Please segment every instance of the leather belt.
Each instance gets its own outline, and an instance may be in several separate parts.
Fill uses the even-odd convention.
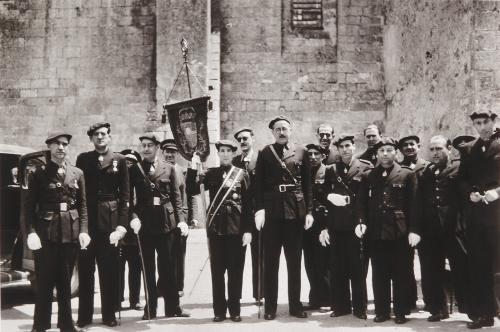
[[[296,187],[296,185],[294,184],[281,184],[276,186],[276,190],[281,193],[295,191]]]

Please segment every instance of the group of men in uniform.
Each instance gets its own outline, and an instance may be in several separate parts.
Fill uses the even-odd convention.
[[[304,146],[291,142],[292,126],[288,117],[277,116],[268,124],[275,141],[258,152],[254,147],[254,132],[247,126],[233,133],[240,146],[229,139],[216,142],[220,166],[201,171],[201,159],[195,153],[186,172],[175,164],[176,146],[173,140],[160,141],[153,133],[140,136],[141,155],[129,150],[121,154],[110,152],[110,124],[101,122],[90,127],[88,134],[96,149],[79,155],[75,168],[67,163],[66,156],[71,135],[61,132],[49,135],[46,141],[51,157],[46,166],[31,173],[28,186],[27,215],[30,222],[28,245],[35,252],[36,272],[39,283],[33,330],[42,331],[50,328],[50,304],[53,287],[57,286],[59,309],[58,327],[65,331],[74,331],[69,296],[69,281],[76,254],[79,259],[80,290],[77,326],[82,327],[92,323],[95,264],[99,271],[103,324],[117,326],[115,314],[123,297],[123,277],[119,287],[115,281],[126,259],[129,263],[130,307],[139,310],[140,258],[143,264],[147,299],[143,320],[157,317],[157,297],[164,296],[166,317],[189,317],[178,305],[183,288],[183,271],[188,221],[195,219],[190,201],[204,189],[208,190],[210,199],[206,221],[212,283],[214,322],[221,322],[229,316],[234,323],[241,321],[240,304],[246,247],[250,244],[252,257],[253,296],[259,302],[265,298],[264,319],[276,319],[279,263],[282,247],[287,261],[289,314],[298,318],[307,318],[307,309],[332,309],[331,318],[351,314],[360,319],[367,319],[366,275],[371,260],[375,310],[374,322],[383,322],[391,318],[391,301],[396,324],[403,324],[416,304],[416,285],[413,262],[417,248],[421,264],[423,300],[431,322],[448,318],[445,263],[448,259],[459,312],[466,312],[472,320],[466,326],[472,329],[493,325],[497,310],[494,289],[494,276],[497,269],[500,202],[500,144],[495,128],[496,115],[488,111],[472,113],[471,120],[480,137],[459,136],[452,145],[461,152],[460,160],[451,159],[452,142],[439,134],[429,140],[430,162],[420,157],[420,138],[412,134],[398,140],[382,136],[376,125],[370,125],[363,132],[369,149],[357,155],[355,135],[343,134],[336,137],[331,125],[322,125],[317,129],[318,142]],[[309,308],[300,303],[302,251],[310,287]],[[397,161],[397,150],[402,152],[403,160]],[[241,154],[234,156],[239,146]]]

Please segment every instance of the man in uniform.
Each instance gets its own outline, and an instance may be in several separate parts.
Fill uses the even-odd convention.
[[[321,124],[317,129],[317,134],[319,146],[321,147],[322,151],[325,156],[323,159],[323,164],[328,165],[332,164],[339,160],[339,155],[336,149],[332,144],[334,140],[335,136],[334,134],[334,130],[332,126],[328,124]]]
[[[500,191],[500,144],[494,129],[496,115],[490,111],[473,112],[470,117],[473,125],[479,135],[477,139],[465,145],[459,170],[459,179],[461,187],[461,192],[469,198],[470,206],[467,227],[467,236],[469,248],[469,265],[471,281],[470,285],[472,294],[471,305],[473,321],[467,324],[468,328],[475,329],[494,325],[493,319],[497,312],[494,288],[494,278],[496,261],[498,257],[498,234],[500,215],[500,201],[498,200]]]
[[[264,256],[265,302],[265,320],[272,320],[276,317],[278,285],[279,258],[283,246],[287,262],[288,280],[289,311],[291,315],[300,318],[306,318],[307,314],[303,309],[300,299],[300,289],[301,281],[300,277],[303,228],[309,229],[314,221],[312,214],[312,186],[310,166],[305,147],[288,142],[291,135],[291,124],[289,119],[283,116],[278,116],[270,121],[269,126],[275,139],[275,143],[266,146],[261,152],[257,161],[255,179],[255,192],[256,206],[255,221],[257,230],[263,229]]]
[[[344,134],[339,136],[335,143],[342,159],[325,172],[325,185],[331,189],[326,197],[327,201],[328,217],[321,234],[320,240],[324,246],[330,245],[330,262],[332,293],[332,312],[331,317],[337,317],[353,313],[356,318],[366,319],[367,298],[366,287],[366,276],[368,264],[368,256],[365,248],[361,248],[361,243],[354,233],[354,229],[358,223],[357,215],[355,209],[357,196],[363,176],[373,168],[371,162],[354,158],[355,149],[354,140],[354,135]]]
[[[76,166],[83,170],[86,184],[86,193],[90,234],[93,239],[87,250],[80,252],[79,261],[79,291],[78,326],[83,327],[92,323],[92,319],[94,307],[94,277],[96,261],[98,266],[101,297],[101,309],[103,324],[112,327],[117,325],[115,313],[120,304],[120,299],[118,285],[116,281],[119,277],[119,259],[118,242],[124,237],[128,223],[129,193],[129,177],[125,157],[118,153],[111,152],[109,145],[111,141],[110,124],[102,122],[90,126],[87,134],[96,149],[81,154],[77,157]]]
[[[251,198],[248,191],[248,175],[244,169],[231,166],[232,159],[237,148],[233,142],[228,140],[220,140],[216,145],[221,166],[211,168],[196,181],[197,169],[201,162],[199,156],[195,154],[192,159],[190,168],[187,175],[187,184],[188,192],[194,195],[200,193],[199,183],[203,183],[209,192],[211,204],[207,216],[207,233],[209,244],[214,317],[213,322],[220,322],[226,320],[226,312],[229,311],[230,317],[233,322],[241,322],[240,306],[246,246],[252,242]],[[224,275],[227,270],[228,278],[227,287],[229,296],[225,296],[225,282]]]
[[[128,278],[129,300],[129,308],[135,310],[142,310],[143,308],[140,303],[141,273],[141,264],[136,235],[128,225],[126,234],[120,244],[121,263],[120,266],[120,281],[119,281],[121,301],[124,301],[125,277],[125,263],[128,263]],[[141,161],[140,154],[136,151],[128,149],[119,152],[125,156],[127,166],[130,170],[131,166]],[[130,194],[130,201],[132,205],[134,199],[134,195],[132,191]]]
[[[447,309],[445,291],[445,259],[448,258],[453,276],[454,289],[460,312],[464,312],[466,305],[466,294],[467,289],[465,263],[465,244],[456,234],[457,229],[458,213],[461,198],[459,194],[457,178],[459,162],[451,160],[450,155],[451,143],[442,136],[435,136],[430,139],[429,147],[432,163],[425,167],[419,179],[419,188],[423,201],[422,240],[418,248],[422,275],[422,289],[426,310],[432,314],[427,320],[433,322],[448,318],[449,314]]]
[[[142,319],[146,320],[156,318],[157,312],[157,297],[155,252],[158,256],[158,272],[161,283],[161,290],[165,303],[165,317],[190,317],[179,308],[179,296],[174,266],[174,249],[176,238],[176,229],[179,228],[183,237],[188,235],[188,226],[185,222],[182,206],[182,199],[179,189],[178,178],[174,166],[168,163],[158,155],[160,143],[155,134],[147,133],[140,137],[143,160],[130,168],[130,176],[131,190],[135,190],[136,201],[131,211],[131,219],[130,226],[140,237],[145,267],[146,283],[149,297],[149,301],[146,305]]]
[[[467,150],[463,147],[465,147],[466,143],[468,143],[476,139],[475,138],[474,136],[466,135],[462,135],[455,137],[452,142],[452,145],[459,154],[460,156],[464,150]]]
[[[363,237],[366,229],[369,241],[375,309],[375,322],[383,322],[390,319],[391,285],[392,280],[393,307],[395,315],[395,322],[400,325],[408,321],[405,315],[409,314],[411,309],[408,299],[411,295],[410,284],[408,276],[408,266],[413,258],[411,248],[416,246],[420,240],[419,231],[419,202],[417,194],[417,179],[415,173],[408,168],[399,165],[395,162],[398,143],[393,138],[383,138],[374,146],[379,164],[363,179],[357,202],[360,224],[356,226],[355,232],[358,237]]]
[[[165,161],[175,167],[175,172],[178,177],[179,193],[180,191],[182,202],[182,211],[184,218],[187,222],[188,226],[196,226],[198,221],[195,215],[198,209],[197,200],[195,196],[189,195],[186,194],[186,169],[177,164],[178,150],[174,139],[166,139],[161,142],[160,147],[162,151]],[[180,296],[184,296],[184,279],[187,236],[182,236],[180,229],[178,228],[174,231],[176,234],[174,249],[174,266],[177,282],[177,288]],[[161,287],[161,283],[159,279],[160,289]],[[160,260],[157,265],[161,264]]]
[[[363,131],[366,142],[368,146],[367,150],[358,156],[356,157],[359,159],[370,161],[373,165],[377,165],[378,163],[376,156],[377,155],[376,150],[374,147],[381,139],[381,135],[378,126],[374,124],[370,124]]]
[[[245,169],[249,176],[249,185],[248,192],[251,199],[251,205],[252,213],[251,217],[252,233],[251,251],[252,267],[252,277],[253,297],[258,302],[263,296],[263,258],[259,256],[259,251],[261,254],[263,249],[258,247],[263,245],[260,239],[260,234],[255,227],[253,220],[253,215],[255,212],[254,188],[253,183],[255,180],[255,169],[258,156],[261,151],[253,149],[254,139],[253,129],[249,127],[241,127],[234,134],[234,138],[239,142],[241,153],[233,158],[232,164],[237,167]],[[259,278],[259,267],[260,269],[260,281]],[[260,295],[259,292],[259,285],[260,287]]]
[[[325,223],[327,211],[324,201],[326,194],[331,191],[325,183],[325,175],[326,167],[322,162],[325,157],[320,146],[316,144],[309,144],[306,147],[311,168],[311,177],[313,185],[313,215],[315,222],[312,227],[304,231],[303,240],[304,264],[309,282],[310,286],[309,297],[309,309],[318,309],[327,310],[331,303],[330,292],[330,283],[328,271],[329,249],[322,246],[318,240],[322,227]]]
[[[420,138],[415,135],[411,135],[403,137],[399,141],[399,149],[403,155],[403,159],[400,163],[401,166],[404,166],[410,169],[416,174],[417,178],[419,178],[425,168],[429,163],[429,162],[424,159],[419,157],[420,145]],[[410,304],[412,309],[416,308],[417,297],[417,284],[414,272],[414,259],[412,259],[408,267],[408,271],[409,279],[411,283],[411,297],[409,298]],[[412,250],[413,256],[414,258],[414,250]]]
[[[50,152],[50,160],[47,161],[47,165],[37,169],[30,174],[25,201],[27,228],[28,232],[27,242],[28,248],[34,251],[35,267],[35,273],[37,285],[34,320],[32,331],[44,331],[51,328],[52,301],[54,286],[57,290],[58,312],[58,326],[61,331],[76,331],[72,318],[70,283],[79,242],[82,249],[86,249],[91,240],[88,234],[87,214],[84,176],[81,170],[71,165],[66,161],[71,135],[64,132],[56,132],[48,135],[45,142]]]

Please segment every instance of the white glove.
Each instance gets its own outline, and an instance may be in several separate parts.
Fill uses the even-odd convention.
[[[201,160],[200,158],[197,154],[193,154],[193,156],[191,160],[191,163],[190,168],[196,170],[198,169],[199,165],[201,165]]]
[[[39,249],[42,248],[41,241],[38,235],[34,232],[33,232],[29,234],[27,238],[27,244],[29,249],[34,251]]]
[[[242,246],[246,246],[251,243],[252,239],[252,234],[248,232],[247,232],[243,234],[242,242]]]
[[[330,239],[329,234],[327,229],[323,229],[325,230],[322,230],[319,236],[319,240],[322,246],[325,247],[330,244]]]
[[[82,250],[86,249],[89,244],[90,244],[91,240],[90,236],[86,233],[80,233],[79,236],[79,242]]]
[[[177,227],[181,230],[181,235],[183,236],[187,236],[189,232],[189,227],[185,221],[178,223]]]
[[[349,197],[347,196],[341,195],[333,193],[332,193],[327,196],[328,201],[330,201],[333,205],[338,206],[345,206],[347,205],[347,201],[346,197]]]
[[[193,226],[196,227],[199,225],[199,221],[197,219],[193,219],[192,222]]]
[[[492,202],[498,199],[499,197],[499,196],[496,190],[492,189],[485,192],[484,199],[488,202]]]
[[[110,243],[116,247],[117,247],[120,240],[124,237],[126,233],[126,229],[123,226],[119,225],[121,226],[117,226],[116,230],[111,233],[109,237]]]
[[[408,240],[411,247],[416,247],[420,241],[421,239],[421,238],[418,234],[410,232],[408,236]]]
[[[365,224],[358,224],[355,229],[355,234],[358,238],[362,238],[366,231],[367,227]]]
[[[475,203],[480,201],[482,200],[482,196],[477,192],[471,192],[470,195],[470,200]]]
[[[133,230],[135,234],[139,234],[139,230],[140,231],[142,225],[140,220],[139,218],[135,218],[130,222],[130,226]]]
[[[255,213],[255,224],[258,231],[260,231],[264,225],[265,223],[265,211],[266,210],[262,209],[256,212]]]
[[[305,218],[305,222],[304,229],[307,230],[312,227],[312,226],[314,222],[314,218],[311,214],[307,214]]]

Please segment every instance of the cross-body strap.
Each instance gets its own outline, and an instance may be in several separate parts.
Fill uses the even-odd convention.
[[[138,161],[137,165],[141,173],[146,181],[150,186],[153,189],[157,191],[157,193],[162,197],[160,198],[166,199],[167,197],[163,195],[159,189],[150,179],[145,173],[144,169],[143,169],[141,164]]]
[[[273,145],[269,145],[270,148],[274,156],[280,165],[281,167],[289,177],[293,180],[294,184],[298,185],[298,181],[293,174],[288,168],[287,166],[280,157],[279,157],[274,148]]]

